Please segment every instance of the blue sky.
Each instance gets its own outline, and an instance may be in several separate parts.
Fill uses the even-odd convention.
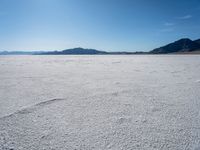
[[[61,50],[76,47],[93,48],[101,50],[114,51],[147,51],[157,47],[161,46],[178,39],[187,37],[194,40],[200,38],[200,0],[0,0],[0,50]]]

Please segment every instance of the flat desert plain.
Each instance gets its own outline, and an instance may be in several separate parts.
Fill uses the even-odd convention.
[[[94,150],[130,150],[134,149],[139,150],[200,150],[200,55],[113,55],[67,56],[38,56],[0,56],[0,150]]]

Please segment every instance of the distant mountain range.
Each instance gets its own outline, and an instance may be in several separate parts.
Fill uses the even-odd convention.
[[[193,41],[187,38],[184,38],[164,46],[155,49],[148,52],[111,52],[101,51],[94,49],[90,49],[78,48],[68,49],[61,51],[34,51],[30,52],[24,51],[4,51],[0,52],[0,55],[122,55],[141,54],[164,54],[183,53],[192,53],[196,54],[196,53],[200,54],[200,39],[196,40]]]
[[[102,54],[106,54],[108,53],[104,51],[100,51],[93,49],[88,49],[78,48],[74,48],[72,49],[67,49],[62,51],[58,51],[46,52],[40,54],[43,55],[71,55],[75,54],[80,55],[87,55],[91,54],[89,55]]]
[[[193,41],[187,38],[184,38],[164,46],[159,48],[157,48],[149,52],[149,53],[154,54],[161,54],[178,53],[190,53],[198,51],[200,51],[200,39]]]
[[[40,55],[98,55],[96,54],[101,55],[107,55],[111,54],[115,55],[130,54],[135,54],[144,53],[142,52],[110,52],[102,51],[94,49],[90,49],[78,48],[75,48],[71,49],[67,49],[62,51],[58,51],[48,52],[40,53]]]
[[[0,55],[124,55],[139,54],[143,54],[148,52],[122,52],[124,51],[120,52],[110,52],[102,51],[94,49],[75,48],[71,49],[67,49],[62,51],[33,51],[29,52],[25,51],[3,51],[1,52],[0,50]]]

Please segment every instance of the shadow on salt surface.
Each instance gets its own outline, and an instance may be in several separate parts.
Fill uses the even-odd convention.
[[[200,83],[200,80],[196,80],[196,83]]]
[[[49,105],[56,102],[60,101],[64,101],[66,99],[53,99],[49,100],[46,101],[42,102],[41,102],[32,106],[25,108],[21,110],[19,110],[9,115],[1,117],[0,119],[2,119],[14,116],[14,115],[27,114],[31,113],[47,105]]]

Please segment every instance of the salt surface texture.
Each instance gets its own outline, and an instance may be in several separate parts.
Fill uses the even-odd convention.
[[[200,149],[200,56],[182,55],[158,55],[150,56],[143,55],[139,56],[0,56],[0,149],[28,150],[51,149],[84,149],[88,150],[93,149],[111,149],[115,150],[122,149],[139,149],[143,150],[163,149],[180,150],[187,149],[195,150]]]

